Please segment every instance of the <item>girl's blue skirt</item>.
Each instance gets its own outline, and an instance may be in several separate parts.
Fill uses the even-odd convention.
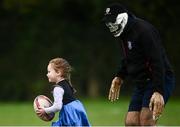
[[[86,112],[83,105],[82,104],[79,100],[74,100],[76,101],[73,101],[65,105],[64,104],[59,114],[59,120],[55,122],[52,122],[52,126],[90,126],[87,116]]]

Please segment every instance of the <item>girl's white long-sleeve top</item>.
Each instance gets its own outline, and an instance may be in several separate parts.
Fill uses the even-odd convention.
[[[54,102],[52,106],[47,108],[44,108],[45,112],[48,114],[53,112],[57,112],[61,110],[63,104],[62,100],[63,100],[64,91],[63,88],[59,87],[55,87],[53,91]]]

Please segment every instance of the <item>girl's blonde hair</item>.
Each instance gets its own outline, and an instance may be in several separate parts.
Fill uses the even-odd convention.
[[[67,79],[73,89],[74,93],[76,90],[72,87],[71,80],[71,75],[72,67],[71,66],[65,59],[61,58],[55,58],[51,60],[50,60],[49,64],[52,64],[52,66],[56,72],[59,71],[61,71],[62,75],[62,77],[66,79],[66,81]]]

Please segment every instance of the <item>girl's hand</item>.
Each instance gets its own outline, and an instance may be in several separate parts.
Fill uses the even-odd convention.
[[[45,115],[46,115],[46,113],[44,109],[42,108],[40,108],[36,111],[38,116],[41,117]]]

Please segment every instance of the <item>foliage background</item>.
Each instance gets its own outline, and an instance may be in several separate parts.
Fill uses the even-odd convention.
[[[174,0],[169,1],[165,0],[148,1],[148,0],[115,1],[95,0],[52,0],[25,0],[0,0],[0,40],[1,44],[0,49],[0,80],[1,84],[0,95],[0,101],[6,101],[10,100],[19,101],[32,100],[36,95],[44,93],[48,95],[50,86],[46,77],[46,67],[49,60],[55,57],[62,57],[68,60],[74,68],[72,76],[72,80],[75,87],[78,91],[78,96],[87,96],[91,97],[102,96],[106,96],[112,79],[120,63],[120,57],[119,46],[117,42],[115,42],[112,36],[101,21],[105,7],[112,2],[120,2],[127,6],[128,8],[138,16],[151,22],[160,32],[167,52],[176,74],[177,84],[179,84],[180,67],[178,54],[180,46],[179,39],[179,4]],[[131,91],[132,85],[127,83],[124,91]],[[179,85],[177,85],[173,96],[179,96]],[[122,94],[129,94],[130,92],[122,92]]]

